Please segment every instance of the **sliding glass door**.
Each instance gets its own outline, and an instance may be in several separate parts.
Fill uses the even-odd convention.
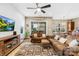
[[[31,22],[31,33],[33,33],[39,31],[40,31],[46,34],[46,22]]]

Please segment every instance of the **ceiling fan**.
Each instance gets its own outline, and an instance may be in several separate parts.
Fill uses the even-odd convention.
[[[47,12],[42,9],[51,7],[51,5],[50,4],[40,7],[39,8],[39,3],[36,3],[36,7],[35,8],[31,7],[27,7],[27,9],[35,9],[37,10],[33,13],[35,14],[40,11],[43,13],[45,13]]]

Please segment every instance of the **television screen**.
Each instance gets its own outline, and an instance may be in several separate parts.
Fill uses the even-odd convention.
[[[13,31],[14,30],[15,22],[16,21],[12,21],[14,20],[8,18],[4,16],[1,16],[0,14],[0,32],[5,31]]]

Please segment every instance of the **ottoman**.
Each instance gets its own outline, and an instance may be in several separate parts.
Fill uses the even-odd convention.
[[[42,38],[41,43],[44,49],[45,48],[50,48],[50,44],[49,40],[45,39],[43,39]]]

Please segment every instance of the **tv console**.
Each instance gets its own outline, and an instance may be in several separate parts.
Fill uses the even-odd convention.
[[[8,36],[0,38],[0,56],[4,56],[7,55],[20,44],[20,40],[19,35],[11,35],[9,36]]]

